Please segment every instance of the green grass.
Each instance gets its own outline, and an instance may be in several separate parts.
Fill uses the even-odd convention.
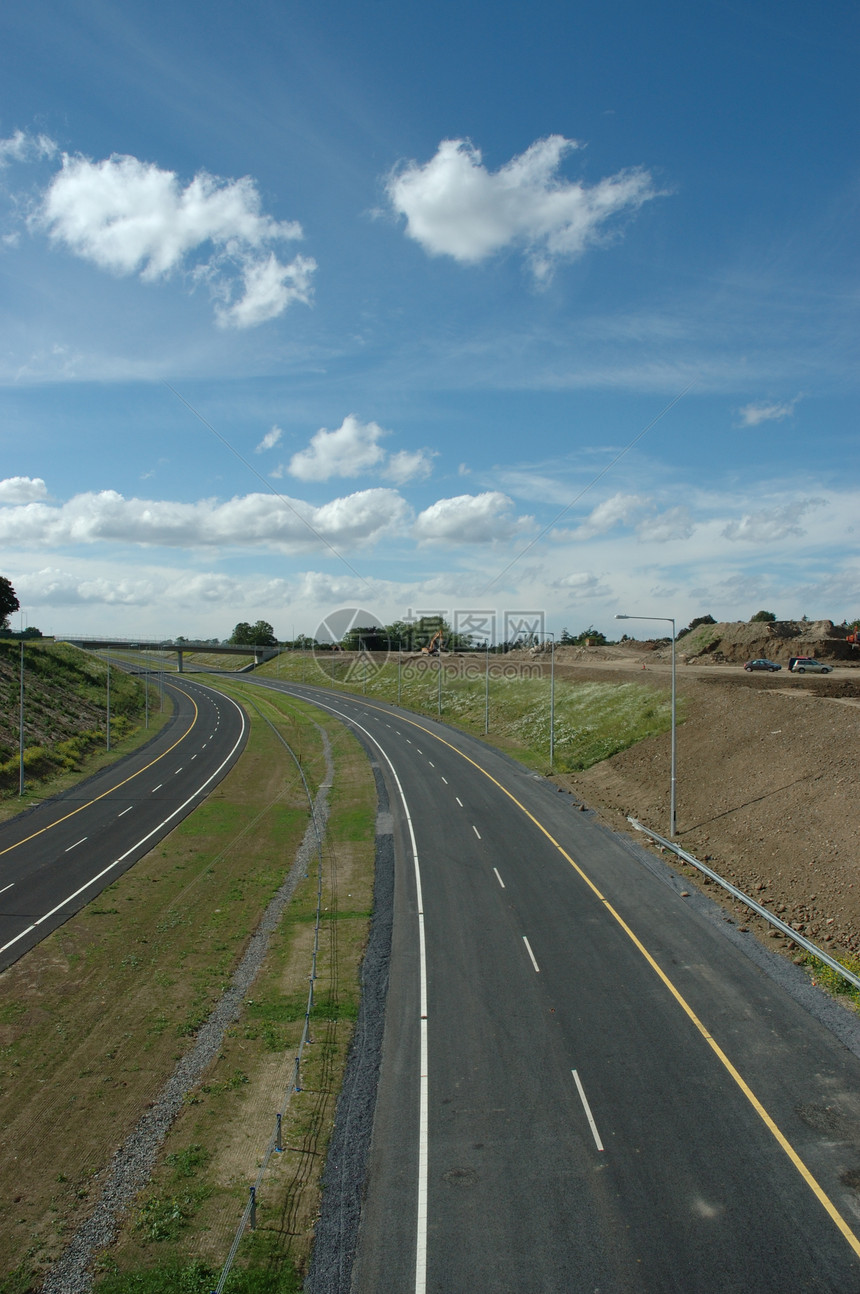
[[[668,690],[637,682],[578,682],[556,676],[554,766],[556,772],[581,771],[649,737],[668,731],[671,725],[671,702]],[[532,768],[548,769],[551,692],[550,677],[504,677],[511,664],[504,656],[490,660],[488,741],[514,754]],[[395,659],[376,670],[364,671],[351,659],[321,657],[321,664],[306,653],[287,653],[261,667],[262,674],[344,688],[352,693],[396,703],[398,698],[398,667]],[[477,736],[485,736],[485,686],[482,656],[443,659],[441,718]],[[403,707],[431,717],[439,714],[439,682],[436,662],[403,663],[400,682],[400,697]],[[527,670],[536,668],[526,662],[516,662]],[[683,720],[683,698],[678,705]],[[457,671],[474,677],[456,677]]]
[[[847,999],[855,1010],[860,1010],[860,990],[856,989],[850,982],[818,958],[810,954],[804,954],[802,963],[813,983],[832,995]],[[860,959],[846,955],[835,959],[856,976],[860,976]]]

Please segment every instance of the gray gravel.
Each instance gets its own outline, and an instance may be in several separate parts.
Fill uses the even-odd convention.
[[[334,774],[331,748],[326,732],[319,727],[326,763],[326,780],[319,788],[305,835],[289,873],[270,902],[227,989],[201,1029],[191,1050],[180,1059],[152,1107],[145,1113],[109,1165],[102,1193],[89,1218],[78,1228],[62,1255],[49,1271],[42,1287],[43,1294],[85,1294],[93,1288],[93,1277],[90,1268],[94,1256],[113,1241],[121,1218],[149,1179],[160,1148],[184,1100],[185,1094],[198,1084],[221,1047],[226,1030],[238,1018],[243,1001],[258,974],[271,937],[300,879],[306,875],[324,832],[329,813],[328,796]]]
[[[339,1101],[323,1179],[322,1209],[315,1229],[315,1240],[310,1269],[304,1287],[308,1294],[349,1294],[356,1248],[377,1093],[390,962],[394,893],[394,848],[393,825],[387,789],[373,749],[363,741],[361,732],[354,732],[368,751],[377,789],[376,859],[372,924],[362,965],[359,1013]]]

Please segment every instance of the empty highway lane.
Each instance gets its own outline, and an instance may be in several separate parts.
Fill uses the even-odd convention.
[[[616,1291],[843,1291],[860,1289],[860,1060],[720,932],[720,920],[701,914],[629,847],[546,782],[477,741],[434,721],[380,703],[284,684],[342,717],[358,731],[389,783],[397,860],[392,955],[381,1072],[352,1285],[359,1292]]]
[[[217,691],[185,679],[182,683],[165,682],[165,689],[175,698],[176,710],[168,723],[151,742],[65,793],[0,826],[0,970],[5,968],[62,923],[143,856],[185,816],[193,810],[235,763],[247,739],[247,720],[240,706]]]

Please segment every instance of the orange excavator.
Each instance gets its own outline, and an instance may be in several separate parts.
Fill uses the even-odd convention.
[[[421,648],[421,654],[441,654],[443,643],[443,635],[440,629],[433,637],[428,645]]]

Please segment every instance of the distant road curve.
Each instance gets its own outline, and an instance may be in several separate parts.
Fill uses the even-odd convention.
[[[161,731],[143,747],[66,792],[0,825],[0,971],[7,968],[143,857],[208,795],[233,766],[247,743],[248,720],[240,705],[223,694],[191,680],[165,682],[164,687],[176,700],[176,712]]]

